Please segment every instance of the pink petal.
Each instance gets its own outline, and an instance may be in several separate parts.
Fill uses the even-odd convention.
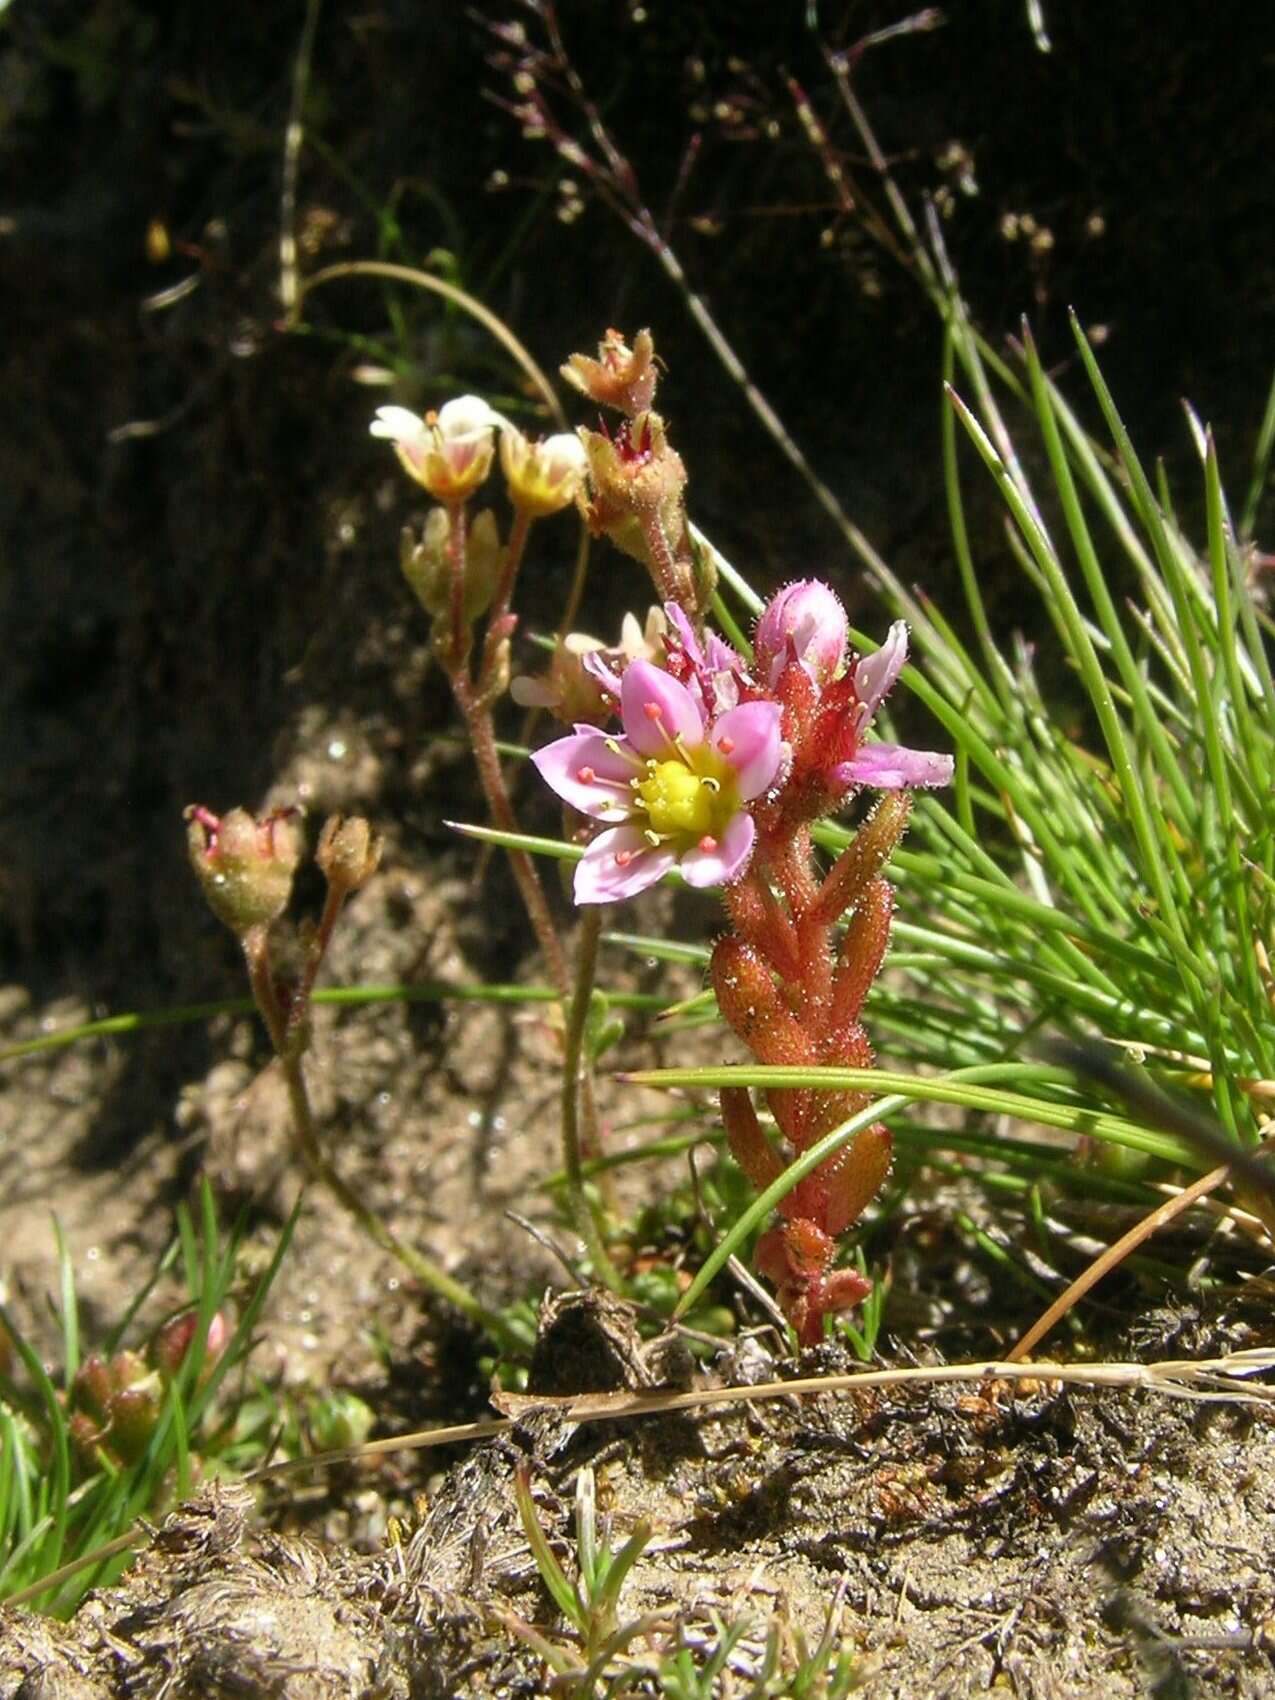
[[[704,728],[702,713],[691,693],[676,679],[641,658],[630,663],[621,680],[621,713],[625,730],[631,743],[641,755],[660,758],[669,754],[671,740],[679,738],[687,748],[697,747],[703,742]]]
[[[780,735],[781,709],[777,703],[765,701],[745,703],[729,710],[714,722],[710,736],[713,745],[735,769],[741,798],[750,800],[768,790],[775,781],[780,767],[782,744]],[[723,738],[728,749],[722,750]]]
[[[751,854],[756,834],[755,823],[749,814],[742,810],[732,817],[715,849],[711,851],[695,848],[681,858],[680,869],[688,884],[700,888],[729,883],[742,874]]]
[[[857,663],[854,674],[854,688],[860,707],[859,730],[866,726],[895,682],[907,658],[908,634],[906,623],[898,620],[891,627],[885,643],[875,654],[863,658]]]
[[[627,825],[608,829],[591,842],[576,869],[573,892],[575,902],[579,905],[612,901],[630,897],[652,885],[675,865],[675,853],[666,847],[652,848],[639,827]],[[622,862],[617,860],[617,856],[632,858]]]
[[[683,649],[696,671],[702,671],[705,666],[705,657],[696,637],[692,623],[680,605],[671,601],[663,605],[666,618],[679,646]]]
[[[954,760],[950,755],[914,750],[886,743],[874,743],[862,747],[853,759],[835,766],[832,776],[837,783],[845,786],[864,785],[879,789],[943,786],[951,782],[954,770]]]
[[[534,753],[531,759],[542,777],[561,798],[582,813],[595,819],[614,822],[627,820],[632,812],[628,781],[640,771],[632,762],[609,746],[613,743],[595,730],[563,737]]]
[[[583,655],[581,663],[583,669],[608,695],[618,699],[621,691],[620,675],[608,664],[602,650],[591,650]]]
[[[743,657],[715,633],[709,632],[706,637],[707,665],[713,674],[725,673],[740,675],[745,669]]]

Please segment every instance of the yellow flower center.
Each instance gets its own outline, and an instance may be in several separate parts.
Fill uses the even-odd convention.
[[[649,818],[650,830],[661,838],[718,839],[739,806],[734,771],[710,747],[702,746],[681,759],[647,762],[647,777],[633,787]]]

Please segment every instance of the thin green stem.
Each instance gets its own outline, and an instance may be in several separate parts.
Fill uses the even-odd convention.
[[[348,893],[348,888],[329,882],[319,923],[309,944],[301,979],[293,995],[286,1022],[285,1047],[288,1051],[304,1048],[304,1038],[315,982]]]
[[[480,780],[493,821],[502,833],[517,834],[518,828],[497,749],[489,708],[482,703],[464,672],[458,672],[450,677],[454,696],[465,722]],[[563,948],[533,862],[524,848],[506,845],[509,862],[552,979],[562,998],[568,995],[569,977]]]
[[[452,1305],[507,1350],[518,1348],[517,1334],[501,1316],[486,1307],[464,1286],[431,1260],[404,1243],[327,1161],[318,1139],[300,1050],[289,1038],[289,1029],[280,1004],[271,967],[267,928],[257,926],[244,935],[242,942],[252,991],[284,1074],[296,1150],[309,1175],[321,1182],[376,1244],[391,1255],[428,1290]]]
[[[588,1248],[595,1276],[613,1291],[620,1292],[623,1286],[607,1252],[599,1223],[584,1183],[582,1164],[581,1109],[589,1084],[590,1065],[585,1054],[585,1032],[595,980],[603,911],[601,906],[591,904],[583,910],[577,943],[576,973],[565,1029],[561,1109],[563,1157],[573,1214],[578,1228]],[[589,1156],[599,1155],[595,1136]]]

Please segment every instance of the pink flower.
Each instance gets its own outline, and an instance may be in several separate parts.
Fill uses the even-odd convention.
[[[739,700],[739,683],[747,671],[743,657],[713,632],[707,631],[702,645],[696,634],[692,622],[678,603],[670,601],[663,605],[668,627],[665,643],[667,670],[688,687],[709,716],[736,707]]]
[[[637,894],[677,865],[688,883],[700,887],[729,883],[744,873],[757,831],[745,804],[769,790],[779,775],[784,755],[777,702],[747,702],[712,718],[689,688],[666,672],[639,658],[630,663],[619,682],[623,735],[612,738],[588,726],[545,747],[532,758],[543,778],[568,804],[608,827],[589,845],[575,875],[574,893],[577,904],[608,902]]]
[[[908,633],[905,621],[894,622],[881,649],[857,662],[851,676],[855,703],[853,723],[843,734],[851,752],[831,769],[831,779],[838,787],[867,786],[877,789],[942,786],[951,782],[955,765],[952,756],[885,743],[859,744],[875,712],[896,681],[907,659]]]
[[[844,608],[834,592],[820,580],[805,580],[788,585],[772,598],[758,620],[755,638],[755,657],[759,676],[773,688],[785,666],[796,660],[819,686],[829,684],[840,672],[846,657],[848,626]]]

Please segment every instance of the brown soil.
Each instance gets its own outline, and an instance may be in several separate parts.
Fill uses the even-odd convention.
[[[547,1413],[531,1417],[453,1466],[385,1545],[371,1554],[256,1531],[249,1492],[216,1485],[170,1517],[122,1585],[93,1595],[69,1627],[13,1612],[0,1615],[0,1696],[276,1695],[280,1697],[533,1695],[544,1692],[542,1664],[508,1625],[515,1618],[561,1639],[512,1504],[514,1470],[527,1469],[542,1526],[570,1566],[570,1509],[577,1470],[589,1463],[617,1544],[642,1517],[652,1537],[622,1592],[620,1622],[649,1614],[654,1627],[627,1652],[638,1670],[676,1631],[687,1645],[712,1644],[715,1614],[752,1620],[716,1693],[749,1694],[769,1627],[817,1641],[832,1609],[867,1696],[905,1700],[1002,1690],[1035,1700],[1119,1700],[1140,1695],[1263,1696],[1275,1692],[1275,1583],[1268,1560],[1275,1523],[1275,1429],[1239,1411],[1136,1396],[1065,1392],[1052,1383],[1015,1392],[1000,1389],[794,1400],[713,1414],[574,1427]]]

